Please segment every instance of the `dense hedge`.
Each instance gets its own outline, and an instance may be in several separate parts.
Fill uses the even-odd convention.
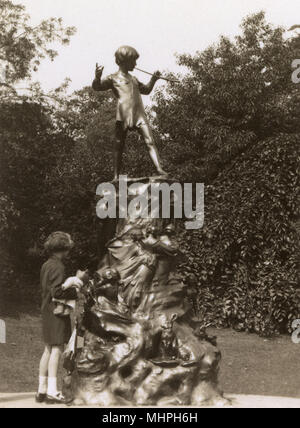
[[[229,171],[224,171],[213,184],[206,187],[205,200],[205,222],[203,230],[183,233],[182,244],[190,259],[180,268],[185,277],[196,276],[198,285],[198,309],[200,317],[206,322],[216,326],[233,327],[237,329],[266,335],[274,333],[291,331],[291,322],[299,316],[296,293],[297,289],[297,262],[299,234],[296,227],[299,216],[299,209],[297,203],[299,184],[299,163],[298,150],[300,139],[300,134],[282,134],[277,137],[259,142],[246,154],[242,154]]]

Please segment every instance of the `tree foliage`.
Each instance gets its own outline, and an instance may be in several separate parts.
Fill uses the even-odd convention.
[[[296,300],[298,235],[295,226],[299,218],[297,203],[299,152],[299,87],[291,82],[291,63],[298,56],[297,37],[286,39],[283,28],[274,28],[265,21],[263,12],[244,18],[242,25],[242,34],[232,41],[222,36],[217,45],[212,46],[194,56],[184,54],[178,56],[178,63],[188,68],[189,73],[183,77],[181,85],[170,85],[156,94],[156,126],[164,138],[164,157],[168,159],[172,174],[186,181],[192,180],[206,183],[205,208],[205,227],[201,232],[183,233],[182,244],[190,254],[189,262],[182,266],[183,277],[196,277],[198,284],[198,310],[202,317],[217,326],[229,326],[266,335],[278,331],[286,331],[291,328],[291,321],[297,317],[298,309]]]
[[[180,174],[186,181],[191,175],[198,181],[210,181],[237,156],[261,139],[267,138],[280,132],[299,132],[298,110],[299,106],[299,89],[291,82],[291,63],[298,53],[292,40],[285,40],[283,28],[274,28],[265,22],[263,12],[245,18],[242,24],[242,34],[232,41],[222,36],[219,43],[194,56],[183,54],[178,56],[178,63],[188,68],[188,74],[183,77],[181,85],[171,85],[156,93],[156,124],[160,133],[167,137],[164,145],[166,156],[171,156],[174,166],[173,175]]]
[[[30,23],[30,18],[23,5],[14,3],[9,0],[0,0],[0,59],[1,75],[6,77],[0,81],[1,97],[7,97],[11,93],[16,94],[15,84],[20,81],[31,78],[33,72],[37,71],[42,60],[46,58],[53,60],[59,54],[56,50],[52,48],[54,42],[59,42],[66,45],[70,42],[70,38],[75,32],[75,27],[64,27],[63,22],[61,18],[51,18],[47,20],[43,20],[40,24],[34,27]]]
[[[18,296],[21,286],[26,286],[33,277],[37,277],[29,256],[31,246],[38,236],[44,208],[47,203],[44,193],[44,183],[47,175],[60,155],[70,147],[70,140],[54,126],[48,109],[41,100],[41,92],[38,84],[32,85],[26,95],[17,91],[17,84],[25,80],[27,84],[43,59],[49,57],[52,61],[58,53],[52,47],[54,41],[67,45],[75,31],[74,27],[64,27],[62,19],[52,18],[43,21],[34,28],[30,23],[30,18],[26,12],[25,7],[7,0],[0,0],[0,161],[1,175],[0,179],[1,245],[0,251],[1,255],[0,291],[6,295]],[[5,299],[1,298],[2,305]]]

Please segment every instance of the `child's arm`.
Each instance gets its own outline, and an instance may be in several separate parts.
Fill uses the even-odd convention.
[[[61,299],[68,299],[72,300],[77,298],[77,292],[75,288],[70,285],[76,285],[74,282],[78,281],[78,283],[81,282],[76,276],[76,280],[73,278],[69,278],[64,281],[65,277],[65,272],[64,268],[59,265],[55,265],[57,266],[52,266],[48,273],[48,276],[51,283],[51,294],[52,298]],[[62,284],[68,283],[69,287],[64,288]]]
[[[160,79],[161,73],[158,71],[156,71],[151,78],[148,84],[146,85],[140,82],[138,82],[139,84],[139,89],[141,94],[144,95],[149,95],[153,89],[156,82],[156,81]]]
[[[95,78],[92,84],[92,88],[96,91],[103,91],[107,90],[112,89],[112,82],[110,76],[109,76],[102,80],[101,79],[104,67],[100,66],[99,67],[97,63],[96,65]]]

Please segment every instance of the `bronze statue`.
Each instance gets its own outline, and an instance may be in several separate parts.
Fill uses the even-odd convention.
[[[84,342],[74,361],[76,344],[71,343],[72,364],[68,366],[69,376],[65,381],[66,394],[77,404],[108,406],[129,405],[194,405],[211,404],[224,405],[228,403],[217,385],[218,368],[221,356],[215,341],[206,334],[202,321],[195,319],[195,312],[191,303],[191,297],[198,285],[180,276],[176,270],[176,263],[185,257],[176,238],[175,219],[156,218],[149,215],[139,217],[127,211],[125,218],[117,218],[115,234],[106,244],[106,254],[101,258],[97,271],[85,291],[84,313],[77,322],[79,330],[84,331]],[[140,96],[150,93],[161,74],[155,73],[148,85],[144,85],[128,73],[135,68],[138,53],[132,47],[122,46],[116,53],[116,61],[120,68],[118,72],[101,80],[103,67],[96,67],[96,76],[92,87],[98,91],[112,89],[118,100],[114,170],[114,178],[118,179],[127,130],[135,129],[142,135],[149,149],[150,155],[159,174],[166,175],[162,168]],[[166,177],[145,177],[141,179],[131,179],[139,191],[148,194],[153,183],[174,181]],[[131,203],[135,195],[129,193],[127,203]],[[172,208],[170,212],[174,213],[174,199],[171,200]],[[152,203],[151,196],[147,203]]]
[[[117,72],[106,77],[105,79],[101,79],[104,67],[96,65],[95,77],[92,86],[95,91],[105,91],[111,89],[116,97],[118,101],[116,120],[115,135],[116,138],[114,150],[114,180],[117,180],[122,166],[122,157],[126,138],[128,130],[136,130],[141,135],[148,147],[149,153],[157,171],[160,176],[167,176],[167,173],[163,170],[157,149],[154,140],[153,135],[146,116],[141,96],[150,94],[157,80],[162,77],[159,71],[155,72],[147,85],[139,82],[137,78],[128,73],[134,70],[139,54],[135,49],[129,46],[122,46],[115,53],[116,62],[119,67]]]
[[[218,388],[217,379],[220,354],[214,339],[207,336],[201,322],[196,319],[190,300],[189,286],[176,271],[176,262],[184,257],[176,238],[175,219],[137,219],[129,216],[124,219],[119,219],[116,234],[106,245],[107,253],[102,260],[87,293],[85,309],[81,328],[85,330],[83,348],[78,352],[71,378],[65,382],[68,395],[74,399],[74,404],[87,404],[105,406],[132,405],[190,405],[213,404],[224,405],[228,403]],[[150,178],[147,183],[140,183],[141,186],[150,186],[154,178]]]

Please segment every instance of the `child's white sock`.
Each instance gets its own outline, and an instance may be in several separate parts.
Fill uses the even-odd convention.
[[[43,376],[39,376],[39,382],[38,393],[42,394],[46,394],[47,392],[47,383],[48,377]]]
[[[55,396],[58,393],[57,388],[57,378],[55,377],[48,377],[48,385],[47,394],[51,396]]]

